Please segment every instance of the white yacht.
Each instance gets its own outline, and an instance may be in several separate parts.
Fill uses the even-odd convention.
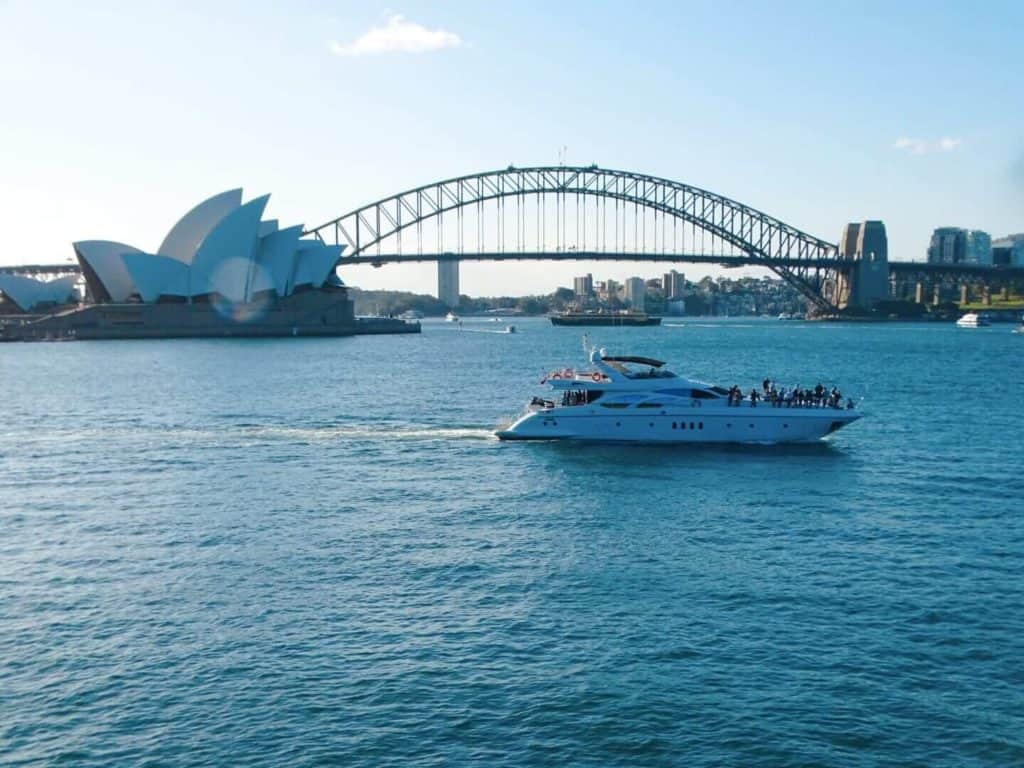
[[[445,321],[448,322],[456,323],[460,321],[459,317],[454,311],[449,311],[445,317]]]
[[[956,326],[963,328],[973,328],[989,326],[990,322],[986,316],[971,312],[966,314],[965,314],[956,321]]]
[[[535,397],[520,417],[495,433],[501,440],[578,440],[656,443],[732,443],[765,444],[810,442],[818,440],[862,417],[849,400],[844,404],[840,396],[787,400],[784,394],[772,400],[752,400],[724,388],[679,376],[666,369],[662,361],[644,357],[612,356],[596,350],[590,352],[591,369],[584,371],[565,370],[549,373],[542,381],[556,391],[551,399]]]

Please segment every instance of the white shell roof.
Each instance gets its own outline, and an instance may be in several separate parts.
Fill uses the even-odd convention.
[[[333,246],[324,244],[317,241],[300,241],[300,248],[296,256],[296,261],[293,279],[290,290],[296,286],[309,285],[318,288],[322,286],[333,270],[345,246]]]
[[[23,311],[29,312],[39,305],[46,303],[60,304],[75,300],[75,286],[79,278],[73,275],[64,277],[49,281],[42,281],[20,275],[0,273],[0,291]]]
[[[127,253],[122,256],[126,268],[132,277],[142,301],[149,303],[154,302],[163,295],[188,297],[189,266],[176,259],[167,256],[139,253]]]
[[[234,302],[246,301],[247,284],[250,265],[256,252],[260,220],[269,198],[269,194],[255,199],[236,209],[221,219],[205,238],[196,252],[190,275],[190,290],[192,296],[215,292]]]
[[[242,190],[237,188],[212,197],[195,207],[173,227],[156,254],[148,254],[125,244],[106,241],[85,241],[74,244],[80,259],[89,265],[113,301],[124,302],[135,293],[145,302],[155,302],[162,296],[193,297],[215,293],[232,302],[249,302],[255,293],[273,289],[280,296],[287,296],[299,285],[322,287],[331,275],[345,246],[330,246],[316,240],[301,240],[302,225],[280,229],[277,220],[260,221],[270,196],[268,194],[241,205]]]
[[[241,206],[242,188],[237,188],[223,192],[204,201],[192,209],[173,226],[158,249],[157,254],[174,258],[187,264],[192,263],[199,247],[206,237],[223,218]]]
[[[303,229],[301,225],[289,227],[262,237],[256,261],[259,272],[251,290],[255,292],[272,288],[281,296],[287,295],[289,281],[294,268],[296,251]]]
[[[77,255],[89,265],[103,285],[113,302],[125,302],[136,290],[134,282],[121,257],[126,253],[142,253],[137,249],[127,244],[111,241],[93,240],[76,242],[73,246]]]

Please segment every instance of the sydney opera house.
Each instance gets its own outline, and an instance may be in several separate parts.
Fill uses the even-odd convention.
[[[0,275],[0,290],[8,304],[25,313],[49,312],[3,328],[8,339],[65,339],[252,336],[323,336],[416,331],[420,328],[395,321],[361,322],[354,317],[352,302],[335,269],[344,247],[302,238],[302,225],[280,228],[276,220],[263,220],[269,194],[243,203],[241,188],[219,194],[197,205],[172,227],[155,252],[147,252],[123,243],[104,240],[79,241],[73,245],[85,286],[84,304],[67,305],[76,288],[76,276],[45,282],[18,275]]]

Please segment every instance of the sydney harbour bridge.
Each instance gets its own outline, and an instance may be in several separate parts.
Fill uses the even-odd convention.
[[[328,243],[346,246],[338,264],[341,268],[361,264],[383,265],[410,262],[548,260],[664,262],[673,264],[696,263],[766,267],[799,291],[819,314],[831,314],[850,306],[866,309],[889,296],[905,297],[907,284],[916,283],[916,301],[922,301],[922,286],[934,287],[937,299],[939,284],[966,286],[1024,285],[1024,268],[889,261],[886,253],[863,253],[820,238],[733,199],[684,183],[641,173],[590,166],[510,167],[437,181],[372,202],[304,232]],[[73,265],[30,265],[1,269],[30,275],[75,272]]]
[[[831,314],[850,305],[864,310],[889,297],[907,298],[907,286],[915,286],[918,302],[926,285],[937,298],[940,284],[958,284],[962,297],[968,286],[1024,285],[1024,269],[962,264],[931,264],[919,262],[889,262],[886,251],[866,253],[818,238],[763,212],[719,194],[684,183],[641,173],[590,166],[506,167],[508,168],[452,178],[411,189],[366,205],[308,231],[325,242],[347,246],[339,265],[371,264],[377,266],[407,262],[543,260],[628,261],[717,264],[728,267],[757,266],[768,268],[800,292],[819,314]]]

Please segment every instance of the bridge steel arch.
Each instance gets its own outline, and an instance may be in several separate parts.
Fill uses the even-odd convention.
[[[540,195],[581,195],[609,199],[647,208],[695,226],[748,255],[753,263],[769,268],[798,290],[822,312],[837,312],[837,307],[825,291],[834,284],[837,271],[843,264],[837,245],[817,238],[760,211],[719,194],[676,181],[640,173],[589,166],[560,166],[512,167],[457,177],[411,189],[369,204],[307,231],[321,240],[348,246],[338,265],[344,265],[346,257],[362,256],[385,240],[429,219],[491,200]]]

